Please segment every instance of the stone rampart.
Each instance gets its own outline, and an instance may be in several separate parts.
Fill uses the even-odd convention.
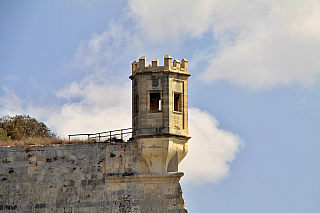
[[[184,205],[184,201],[179,181],[184,173],[176,172],[159,174],[149,173],[148,166],[140,154],[138,143],[134,141],[114,144],[106,143],[62,144],[58,145],[0,147],[0,212],[115,212],[187,212]]]

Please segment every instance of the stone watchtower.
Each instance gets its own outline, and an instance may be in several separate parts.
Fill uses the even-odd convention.
[[[151,64],[146,67],[146,57],[141,57],[138,62],[134,61],[132,64],[132,74],[130,78],[132,81],[132,125],[133,131],[132,136],[138,142],[139,150],[141,150],[141,155],[148,167],[146,172],[151,173],[157,173],[162,174],[172,172],[178,172],[178,166],[182,159],[186,156],[188,149],[187,143],[190,138],[188,130],[188,78],[191,74],[188,73],[188,61],[185,59],[172,61],[172,57],[167,55],[164,58],[164,66],[159,66],[158,59],[153,59]]]

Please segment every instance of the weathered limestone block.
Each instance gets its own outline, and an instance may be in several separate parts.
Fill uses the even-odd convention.
[[[179,181],[183,173],[155,174],[148,173],[148,167],[140,154],[141,152],[136,141],[115,144],[105,143],[93,143],[58,145],[34,146],[0,147],[0,212],[126,212],[186,212]]]

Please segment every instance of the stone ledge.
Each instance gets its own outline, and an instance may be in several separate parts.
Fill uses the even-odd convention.
[[[141,138],[173,138],[184,139],[188,139],[188,141],[191,137],[192,136],[180,135],[169,133],[157,133],[152,135],[148,134],[139,134],[134,136],[134,139],[137,140]]]
[[[151,183],[160,182],[177,181],[181,180],[179,179],[185,174],[182,172],[172,172],[168,173],[161,174],[139,173],[134,173],[129,175],[123,176],[120,172],[118,175],[110,176],[106,177],[105,182],[106,180],[105,184],[110,183],[135,182]]]
[[[129,79],[133,80],[131,79],[135,78],[133,77],[139,74],[144,75],[149,75],[155,73],[161,73],[178,74],[183,75],[189,77],[191,76],[191,74],[186,72],[184,72],[173,70],[154,70],[150,69],[152,70],[148,70],[138,71],[134,72],[130,77],[129,75]]]

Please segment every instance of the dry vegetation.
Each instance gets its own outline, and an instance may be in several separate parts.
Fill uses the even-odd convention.
[[[65,144],[73,144],[82,143],[95,142],[96,141],[73,140],[69,141],[69,140],[62,139],[56,136],[56,134],[52,133],[50,129],[43,123],[36,120],[36,119],[32,118],[28,115],[17,115],[12,117],[7,115],[0,119],[0,146],[13,146],[36,145],[42,145]]]
[[[31,138],[19,140],[0,140],[0,147],[3,146],[17,146],[36,145],[46,145],[65,144],[73,144],[88,143],[97,142],[93,140],[86,141],[82,140],[70,140],[72,141],[56,138],[42,138],[38,137],[40,138]]]

